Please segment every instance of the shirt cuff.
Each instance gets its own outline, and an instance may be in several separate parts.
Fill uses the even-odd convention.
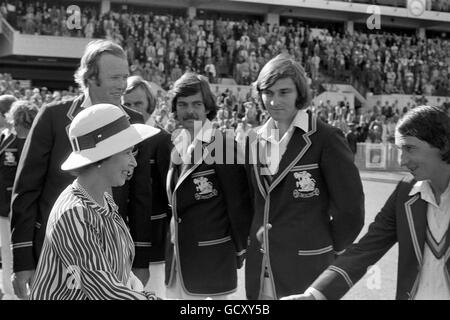
[[[303,293],[307,294],[311,294],[314,298],[316,300],[327,300],[327,299],[321,292],[314,288],[312,287],[310,287]]]

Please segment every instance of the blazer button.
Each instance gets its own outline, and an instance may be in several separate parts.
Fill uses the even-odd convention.
[[[177,221],[179,223],[181,223],[182,219],[180,218],[178,218]]]

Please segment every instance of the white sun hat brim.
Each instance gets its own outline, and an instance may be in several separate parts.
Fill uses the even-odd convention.
[[[64,171],[68,171],[80,168],[107,158],[125,150],[143,141],[144,140],[153,136],[160,132],[161,130],[144,124],[134,124],[126,129],[96,144],[94,148],[87,149],[79,151],[73,151],[60,167]]]

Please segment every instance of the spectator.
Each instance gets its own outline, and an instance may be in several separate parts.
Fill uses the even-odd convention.
[[[10,96],[0,96],[0,106],[2,109],[10,107],[10,109],[6,115],[12,130],[5,130],[0,133],[0,224],[1,246],[3,290],[4,292],[3,300],[16,300],[11,280],[12,270],[12,254],[10,246],[10,239],[11,235],[10,226],[10,212],[11,194],[17,167],[27,134],[30,129],[38,110],[37,106],[27,101],[16,101]]]

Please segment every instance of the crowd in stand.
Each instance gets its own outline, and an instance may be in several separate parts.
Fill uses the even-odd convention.
[[[45,87],[39,88],[24,88],[19,81],[12,79],[11,75],[7,73],[0,73],[0,95],[5,94],[9,94],[15,96],[19,100],[26,100],[32,102],[37,106],[40,107],[44,104],[61,101],[77,96],[79,93],[79,89],[75,87],[71,86],[66,90],[60,91],[56,90],[52,92]]]
[[[0,12],[21,32],[28,34],[72,36],[110,39],[124,47],[128,56],[131,75],[138,75],[166,89],[188,69],[206,75],[213,84],[221,77],[233,77],[239,85],[251,85],[266,62],[280,52],[289,53],[304,65],[309,77],[310,84],[314,89],[328,76],[331,81],[342,81],[377,94],[406,94],[450,96],[450,42],[444,38],[422,39],[416,37],[389,33],[371,34],[356,31],[352,34],[326,30],[318,33],[305,23],[299,22],[273,26],[257,21],[205,21],[170,15],[159,16],[149,12],[134,13],[132,9],[110,12],[99,16],[98,7],[81,3],[81,29],[69,30],[66,26],[67,19],[66,8],[60,4],[43,2],[25,3],[17,1],[13,16],[7,9],[5,1],[0,6]],[[400,116],[414,106],[378,105],[369,113],[356,115],[344,100],[338,107],[323,103],[310,107],[322,120],[342,129],[344,133],[355,131],[358,135],[358,141],[385,142],[393,139],[391,130]],[[260,126],[268,116],[252,96],[238,97],[229,90],[221,93],[216,92],[218,105],[222,108],[214,122],[215,126],[222,129],[233,129],[242,137],[250,128]],[[12,80],[8,74],[0,75],[0,93],[9,92],[19,98],[34,102],[37,106],[75,96],[80,92],[71,86],[68,90],[50,92],[45,88],[21,89],[19,82]],[[158,107],[153,118],[171,132],[177,124],[170,114],[168,98],[158,91]]]
[[[358,109],[350,108],[350,104],[346,98],[337,104],[332,104],[329,100],[320,102],[316,105],[312,103],[308,109],[323,121],[341,129],[344,134],[352,134],[355,138],[355,143],[359,142],[384,143],[388,142],[393,143],[395,126],[399,118],[409,110],[419,105],[427,103],[425,96],[418,96],[415,103],[408,103],[402,106],[397,101],[393,103],[386,101],[383,106],[380,101],[370,110],[363,112]],[[250,129],[254,129],[265,123],[269,116],[267,112],[261,108],[257,98],[250,92],[244,96],[234,93],[229,88],[222,92],[215,92],[219,109],[216,118],[212,120],[213,126],[223,131],[228,130],[234,130],[237,141],[244,142],[245,137]],[[71,87],[67,90],[50,92],[46,87],[38,88],[21,88],[19,82],[12,79],[9,74],[0,74],[0,94],[12,94],[18,99],[31,101],[39,107],[46,103],[62,101],[78,95],[80,89]],[[153,121],[170,132],[177,128],[177,124],[170,109],[170,97],[159,90],[157,94],[157,106],[152,116]],[[450,113],[450,105],[449,98],[437,100],[437,105],[445,109]]]
[[[327,75],[333,81],[349,82],[363,92],[370,91],[375,94],[390,93],[450,96],[450,43],[445,38],[425,39],[390,33],[372,34],[356,31],[352,34],[323,29],[321,33],[313,32],[310,25],[301,22],[282,25],[271,25],[257,21],[206,21],[168,15],[158,17],[151,12],[134,14],[132,10],[111,11],[100,16],[94,6],[85,5],[81,9],[81,29],[69,30],[66,26],[66,13],[63,6],[37,2],[26,5],[19,1],[16,10],[16,26],[24,33],[105,38],[115,41],[126,49],[132,74],[153,82],[166,89],[188,69],[209,77],[212,84],[219,78],[233,77],[239,85],[248,85],[253,82],[264,64],[272,57],[281,52],[287,52],[303,63],[315,90]]]

